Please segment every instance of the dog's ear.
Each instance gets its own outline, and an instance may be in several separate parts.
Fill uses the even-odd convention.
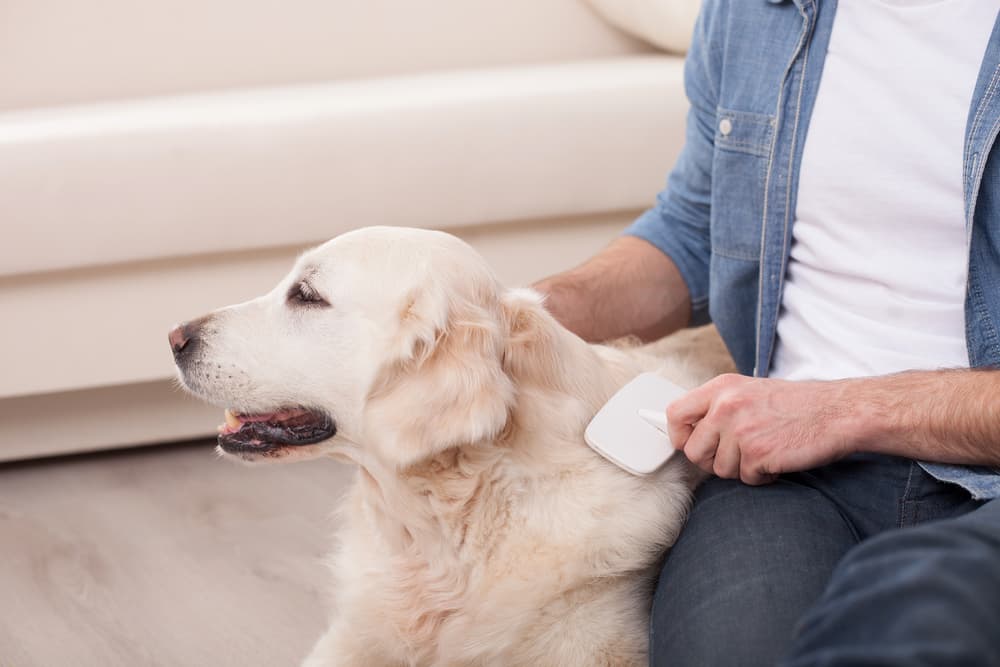
[[[501,301],[504,325],[506,332],[503,359],[504,368],[517,384],[529,383],[538,386],[555,387],[565,375],[562,368],[557,337],[560,332],[560,326],[544,307],[542,295],[530,289],[511,289],[504,294]]]
[[[381,373],[368,397],[365,420],[367,442],[383,460],[402,469],[453,447],[497,437],[505,427],[514,399],[514,386],[503,368],[504,330],[497,310],[465,299],[435,301],[429,289],[408,301],[401,314],[401,327],[395,350],[397,357]]]

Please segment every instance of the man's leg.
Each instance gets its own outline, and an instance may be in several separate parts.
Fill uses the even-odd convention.
[[[1000,665],[1000,500],[994,500],[963,516],[883,533],[853,549],[836,569],[822,599],[805,615],[786,665]]]
[[[733,480],[710,479],[699,489],[689,520],[665,561],[654,598],[650,632],[650,662],[651,666],[773,665],[789,648],[796,622],[821,595],[839,559],[858,542],[853,530],[826,496],[810,487],[784,478],[770,485],[752,488]]]

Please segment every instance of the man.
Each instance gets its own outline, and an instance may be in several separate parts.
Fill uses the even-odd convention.
[[[993,149],[1000,127],[1000,0],[706,0],[686,63],[686,91],[691,103],[684,148],[656,205],[605,250],[584,265],[539,283],[555,316],[586,339],[601,340],[634,333],[651,340],[683,326],[715,321],[742,374],[717,378],[667,408],[672,440],[690,460],[717,476],[700,487],[686,528],[665,561],[653,605],[650,641],[652,664],[695,665],[1000,664],[1000,499],[1000,407],[1000,245],[1000,149]]]

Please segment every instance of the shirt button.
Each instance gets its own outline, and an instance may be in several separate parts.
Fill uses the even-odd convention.
[[[725,118],[720,121],[719,128],[720,135],[727,136],[731,133],[732,129],[732,122],[729,118]]]

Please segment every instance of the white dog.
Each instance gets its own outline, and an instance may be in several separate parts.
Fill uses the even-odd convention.
[[[645,666],[651,575],[662,552],[677,538],[698,473],[679,456],[648,478],[629,475],[603,459],[584,444],[583,429],[602,404],[634,375],[664,363],[620,349],[586,344],[554,321],[534,291],[502,289],[482,258],[460,240],[440,232],[395,228],[367,228],[343,235],[302,256],[290,274],[269,294],[178,327],[170,336],[183,385],[203,399],[228,408],[218,441],[221,453],[247,461],[333,456],[358,465],[356,480],[342,508],[344,525],[332,564],[337,612],[305,664],[319,666]],[[693,386],[722,371],[716,354],[700,368],[674,353],[663,371],[677,383]]]

